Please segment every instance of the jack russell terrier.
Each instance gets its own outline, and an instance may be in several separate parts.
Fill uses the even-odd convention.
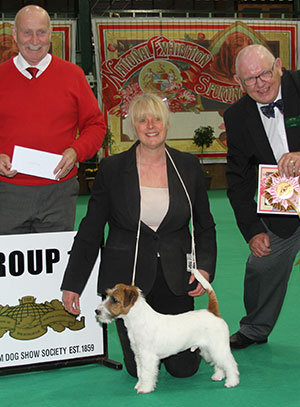
[[[107,290],[108,296],[104,302],[99,305],[95,311],[98,319],[101,323],[109,323],[118,318],[122,318],[127,329],[132,349],[134,353],[137,366],[138,383],[134,386],[138,393],[150,393],[155,389],[159,368],[160,360],[188,349],[195,351],[199,348],[201,356],[214,367],[214,373],[211,380],[220,381],[226,378],[225,387],[236,387],[239,383],[239,373],[237,364],[230,350],[229,337],[229,330],[225,321],[220,317],[217,299],[213,288],[202,275],[196,275],[208,293],[209,299],[208,309],[191,311],[176,315],[164,315],[153,310],[147,303],[138,287],[118,284],[112,289]]]

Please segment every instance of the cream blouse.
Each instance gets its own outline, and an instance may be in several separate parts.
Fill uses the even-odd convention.
[[[164,218],[168,210],[169,204],[169,192],[168,188],[157,188],[140,186],[141,194],[141,219],[144,223],[155,231],[156,231]]]

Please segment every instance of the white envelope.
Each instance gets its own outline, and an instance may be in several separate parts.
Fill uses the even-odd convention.
[[[12,170],[16,170],[21,173],[34,176],[51,179],[54,180],[55,178],[54,170],[62,158],[62,155],[55,154],[37,150],[23,147],[19,146],[15,146],[14,149],[12,161]]]

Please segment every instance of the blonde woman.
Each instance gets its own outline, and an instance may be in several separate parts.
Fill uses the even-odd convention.
[[[155,94],[142,94],[135,98],[129,107],[129,115],[137,140],[129,150],[102,160],[93,188],[86,217],[82,221],[74,243],[62,285],[64,306],[70,312],[76,314],[80,312],[79,297],[83,290],[95,262],[100,247],[101,249],[101,261],[99,273],[98,292],[102,294],[117,283],[131,284],[136,259],[135,285],[143,291],[147,301],[156,311],[167,314],[177,314],[194,309],[194,296],[202,295],[206,290],[187,271],[187,253],[191,253],[191,236],[189,226],[191,214],[187,193],[192,204],[195,236],[197,267],[205,278],[212,281],[215,272],[216,252],[215,224],[209,209],[209,204],[199,160],[191,154],[180,152],[167,146],[166,139],[169,126],[169,112],[165,103]],[[191,376],[199,369],[200,353],[187,350],[164,360],[166,368],[172,375],[179,377]],[[129,373],[136,377],[136,366],[125,328],[121,320],[117,320],[117,327],[124,355],[124,362]],[[107,221],[109,226],[108,238],[104,244],[104,228]],[[139,230],[138,248],[136,245]]]

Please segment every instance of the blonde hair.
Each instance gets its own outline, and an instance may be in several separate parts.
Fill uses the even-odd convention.
[[[136,127],[136,123],[142,119],[147,115],[155,117],[161,120],[163,124],[164,128],[168,128],[170,119],[169,116],[169,111],[166,103],[158,96],[154,94],[150,93],[143,93],[143,94],[136,96],[130,104],[128,112],[132,128],[135,132]]]

